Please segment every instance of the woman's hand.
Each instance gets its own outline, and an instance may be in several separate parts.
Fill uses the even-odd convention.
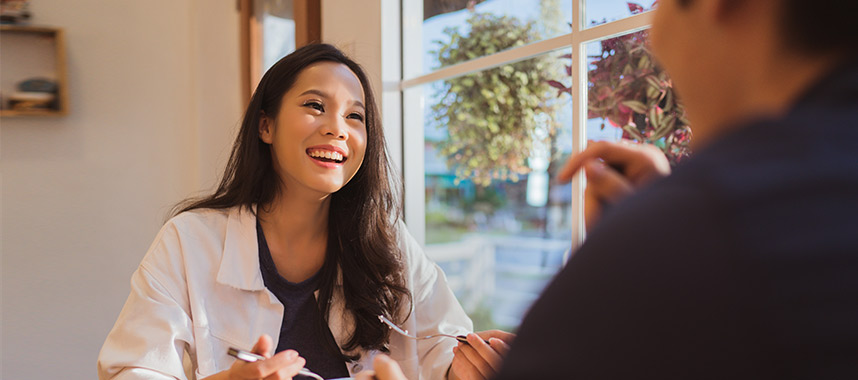
[[[585,222],[588,229],[596,223],[602,214],[604,206],[613,204],[630,195],[633,191],[651,181],[670,174],[670,165],[663,153],[657,148],[651,145],[625,142],[614,143],[614,142],[599,141],[590,143],[585,150],[569,158],[566,165],[560,171],[557,178],[560,183],[569,182],[583,167],[587,180],[587,186],[585,192]]]
[[[370,371],[364,371],[359,373],[355,376],[355,380],[408,380],[405,376],[396,362],[385,355],[379,354],[374,358],[373,363],[374,370]]]
[[[469,344],[460,343],[453,349],[454,357],[451,367],[450,379],[467,380],[481,380],[493,378],[500,369],[503,359],[506,355],[515,336],[514,334],[498,330],[490,330],[481,332],[468,334],[467,339]]]
[[[242,360],[236,360],[230,368],[213,376],[206,378],[206,380],[213,380],[217,379],[230,380],[262,379],[267,380],[288,380],[293,378],[304,366],[306,362],[304,358],[300,357],[296,351],[292,350],[285,350],[271,357],[269,353],[274,351],[272,339],[267,335],[262,335],[254,346],[252,352],[266,358],[267,359],[254,362],[246,362]]]

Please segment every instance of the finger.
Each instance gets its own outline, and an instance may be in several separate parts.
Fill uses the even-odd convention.
[[[585,190],[584,195],[584,203],[585,225],[586,230],[590,231],[594,225],[598,222],[599,218],[602,213],[603,205],[595,189],[588,186]]]
[[[498,371],[501,365],[503,359],[500,354],[496,351],[477,334],[472,333],[467,335],[467,339],[469,343],[491,367],[493,373]]]
[[[386,355],[380,354],[375,357],[373,363],[374,369],[376,373],[376,377],[380,380],[407,380],[398,363],[393,360]]]
[[[250,363],[237,369],[239,374],[245,378],[265,378],[274,374],[281,369],[286,368],[297,362],[301,362],[303,366],[304,359],[299,357],[297,352],[293,350],[285,350],[267,359],[258,362]]]
[[[606,159],[606,156],[611,157],[613,161],[621,161],[620,157],[626,156],[622,152],[628,151],[628,147],[623,147],[616,143],[600,141],[590,142],[584,150],[570,157],[565,166],[557,173],[557,180],[561,182],[567,182],[582,168],[586,162],[597,158]]]
[[[484,331],[478,332],[475,333],[485,340],[489,340],[493,338],[499,339],[508,344],[512,344],[513,340],[515,339],[516,335],[512,333],[500,330],[488,330]]]
[[[475,367],[483,378],[489,378],[494,375],[494,371],[491,366],[474,348],[469,345],[462,345],[458,347],[458,351]]]
[[[497,338],[491,337],[493,338],[489,338],[489,345],[503,357],[507,355],[511,347],[511,346],[502,340]]]
[[[355,375],[354,380],[377,380],[376,375],[375,377],[375,372],[370,370],[366,370],[368,371],[363,371]]]
[[[631,194],[633,190],[632,184],[624,177],[614,170],[595,160],[590,160],[585,165],[585,170],[587,178],[587,187],[593,191],[597,199],[601,201],[605,201],[613,203]]]
[[[262,334],[259,338],[253,347],[251,351],[254,353],[261,355],[267,358],[271,358],[271,352],[273,352],[273,341],[271,337],[266,334]]]
[[[600,159],[610,165],[624,168],[624,175],[630,176],[637,184],[657,175],[664,176],[670,173],[670,165],[663,153],[657,148],[651,145],[626,142],[626,141],[617,142],[598,141],[589,144],[585,150],[571,157],[564,168],[559,171],[557,177],[558,182],[568,182],[589,160]]]
[[[595,142],[590,144],[587,148],[580,152],[571,156],[557,174],[557,182],[564,183],[570,181],[583,167],[584,163],[590,160],[598,158],[604,148],[600,142]]]
[[[466,358],[465,358],[463,353],[459,352],[457,348],[454,348],[455,355],[451,364],[451,369],[460,380],[483,380],[484,378],[477,368]]]
[[[642,184],[651,178],[655,177],[664,176],[670,173],[670,165],[664,153],[658,148],[650,144],[645,144],[637,143],[622,139],[619,143],[613,143],[605,142],[598,148],[601,152],[596,156],[611,166],[619,167],[623,169],[621,174],[628,178],[637,185]]]
[[[284,380],[291,379],[296,376],[301,369],[305,367],[306,360],[300,356],[295,360],[278,369],[271,374],[264,378],[264,380]]]

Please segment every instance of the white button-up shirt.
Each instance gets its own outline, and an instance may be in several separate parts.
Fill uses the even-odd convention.
[[[263,333],[272,336],[276,348],[284,311],[282,304],[264,285],[260,269],[255,215],[247,210],[236,207],[225,210],[197,210],[180,214],[164,224],[131,280],[131,292],[99,355],[98,372],[100,379],[185,379],[193,376],[200,378],[228,369],[235,359],[227,355],[228,346],[249,349]],[[399,248],[405,261],[406,281],[413,298],[413,308],[410,316],[401,327],[416,335],[425,336],[437,333],[462,334],[472,330],[472,324],[452,293],[440,268],[429,260],[401,222],[398,227]],[[398,362],[409,379],[444,379],[451,362],[455,340],[447,338],[415,341],[391,332],[389,344],[391,357]],[[331,301],[329,327],[337,344],[342,347],[354,329],[353,316],[346,311],[341,288],[335,288]],[[372,367],[372,359],[377,352],[360,350],[360,360],[346,365],[351,375]]]

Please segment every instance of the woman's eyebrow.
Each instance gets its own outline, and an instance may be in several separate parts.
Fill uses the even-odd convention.
[[[330,98],[327,94],[320,90],[314,89],[310,89],[300,94],[299,96],[305,96],[303,95],[313,94],[319,96],[323,98]],[[353,100],[352,103],[356,106],[361,108],[365,110],[366,108],[364,104],[359,100]]]
[[[310,94],[314,94],[320,96],[324,98],[328,98],[329,96],[323,92],[319,90],[313,89],[309,89],[298,96],[302,96]]]

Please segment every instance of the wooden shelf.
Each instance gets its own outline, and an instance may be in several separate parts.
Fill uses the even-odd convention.
[[[63,110],[48,110],[50,109],[43,110],[21,111],[8,109],[0,110],[0,117],[16,117],[39,116],[63,116],[67,115],[67,111]]]
[[[57,86],[57,109],[19,111],[6,108],[8,104],[3,104],[4,109],[0,110],[0,116],[5,117],[61,116],[69,114],[69,107],[64,30],[58,28],[39,26],[7,25],[0,25],[0,40],[2,40],[3,52],[0,61],[0,91],[2,91],[4,103],[8,100],[8,96],[17,90],[16,85],[21,81],[33,78],[46,78],[56,82]]]

